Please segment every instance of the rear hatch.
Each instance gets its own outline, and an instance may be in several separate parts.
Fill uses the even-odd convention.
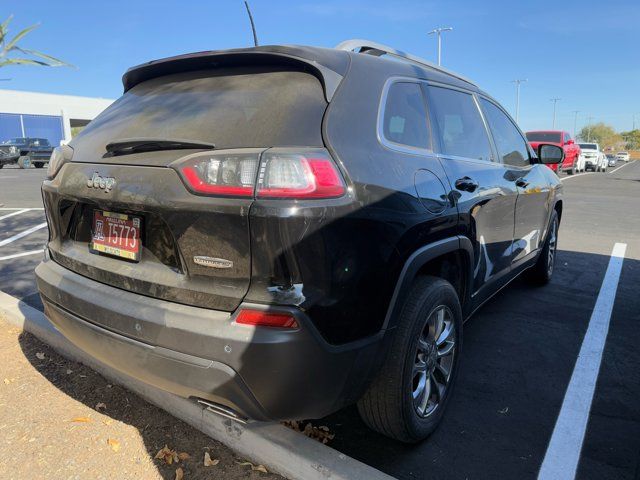
[[[52,259],[74,272],[106,284],[148,296],[196,306],[231,311],[237,307],[248,290],[251,273],[249,210],[254,200],[253,189],[260,153],[271,147],[286,146],[322,147],[321,123],[327,104],[321,81],[307,70],[289,65],[268,65],[264,61],[257,67],[238,65],[167,74],[135,85],[91,123],[70,145],[73,149],[73,159],[65,164],[54,179],[43,184],[43,195],[51,230],[49,248]],[[140,226],[138,260],[126,259],[95,249],[95,227],[112,214]],[[221,185],[212,190],[200,190],[190,183],[180,165],[203,156],[221,160]],[[147,146],[139,149],[107,151],[107,145],[131,138],[175,139],[202,144],[201,148]]]

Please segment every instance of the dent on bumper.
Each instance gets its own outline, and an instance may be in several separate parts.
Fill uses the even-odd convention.
[[[104,285],[76,274],[47,259],[36,268],[36,276],[46,315],[71,342],[107,365],[142,381],[183,397],[198,397],[222,404],[249,418],[259,420],[277,420],[295,418],[319,418],[355,400],[366,385],[364,380],[380,345],[376,338],[338,347],[326,344],[314,330],[308,318],[300,310],[295,313],[301,327],[295,331],[236,325],[231,314],[154,299]]]

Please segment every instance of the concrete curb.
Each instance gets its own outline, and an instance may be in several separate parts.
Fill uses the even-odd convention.
[[[112,369],[95,360],[67,341],[47,319],[42,312],[7,294],[0,291],[0,314],[10,323],[34,335],[64,356],[88,366],[113,382],[121,385],[216,440],[228,446],[242,457],[266,466],[271,470],[293,480],[344,480],[385,480],[393,478],[373,468],[277,423],[252,423],[243,425],[207,412],[195,403],[152,387]]]

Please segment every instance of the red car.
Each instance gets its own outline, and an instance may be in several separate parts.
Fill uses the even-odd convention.
[[[527,139],[535,151],[540,143],[544,143],[557,145],[563,148],[565,155],[564,161],[560,164],[549,164],[547,166],[557,173],[560,171],[564,171],[571,175],[578,171],[578,163],[581,150],[569,133],[564,131],[554,130],[547,130],[543,131],[532,131],[526,132]]]

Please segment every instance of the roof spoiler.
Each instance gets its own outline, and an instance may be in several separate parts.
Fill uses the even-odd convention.
[[[153,61],[133,67],[127,70],[122,79],[125,93],[138,84],[150,79],[175,73],[225,67],[244,66],[248,65],[255,66],[276,66],[292,67],[311,73],[321,81],[327,102],[330,102],[338,86],[343,79],[343,75],[311,58],[306,58],[288,53],[287,50],[298,51],[295,47],[261,47],[256,48],[220,51],[208,51],[177,56]]]

